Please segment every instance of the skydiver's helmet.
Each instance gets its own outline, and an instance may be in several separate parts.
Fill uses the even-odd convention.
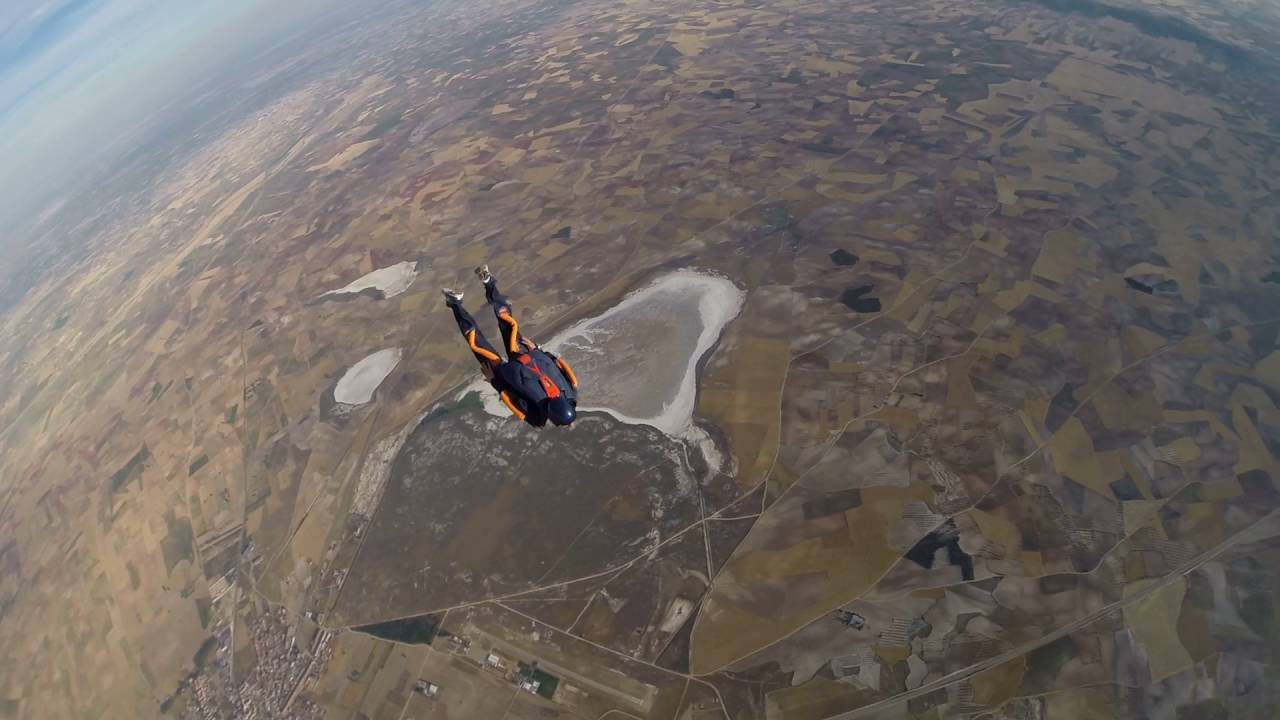
[[[557,426],[567,426],[573,423],[576,419],[576,410],[573,403],[562,397],[548,399],[546,408],[548,420]]]

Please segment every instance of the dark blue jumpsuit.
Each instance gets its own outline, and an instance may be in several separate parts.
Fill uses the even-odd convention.
[[[476,358],[487,371],[486,375],[504,403],[516,417],[536,427],[544,426],[547,422],[546,403],[553,397],[563,397],[577,407],[577,379],[569,365],[561,358],[541,349],[523,337],[508,301],[498,290],[495,279],[486,284],[486,298],[498,321],[507,357],[505,363],[479,329],[474,319],[460,303],[449,303],[460,330]]]

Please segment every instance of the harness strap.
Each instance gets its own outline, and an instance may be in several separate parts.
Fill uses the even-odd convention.
[[[526,354],[519,355],[519,360],[524,366],[532,371],[537,377],[539,382],[549,399],[560,398],[561,392],[558,386],[555,382],[545,375],[535,362]]]

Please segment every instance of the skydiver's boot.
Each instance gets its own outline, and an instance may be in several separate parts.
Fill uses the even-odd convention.
[[[461,305],[464,297],[464,292],[459,291],[449,288],[442,288],[441,291],[445,299],[446,305],[452,306],[455,305]]]
[[[474,271],[476,275],[484,285],[488,285],[494,280],[487,265],[478,266]]]

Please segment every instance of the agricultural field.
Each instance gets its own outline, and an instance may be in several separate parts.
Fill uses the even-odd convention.
[[[183,147],[139,151],[114,191],[45,221],[39,239],[79,237],[85,250],[52,263],[0,323],[0,718],[221,718],[811,720],[867,718],[1255,718],[1279,713],[1280,409],[1280,10],[1260,2],[1094,0],[1010,2],[488,0],[378,4],[364,17],[279,46],[276,61],[244,71],[229,109],[193,127]],[[463,286],[474,311],[482,294],[470,270],[485,262],[502,281],[526,332],[582,367],[582,416],[572,430],[533,429],[500,414],[438,291]]]

